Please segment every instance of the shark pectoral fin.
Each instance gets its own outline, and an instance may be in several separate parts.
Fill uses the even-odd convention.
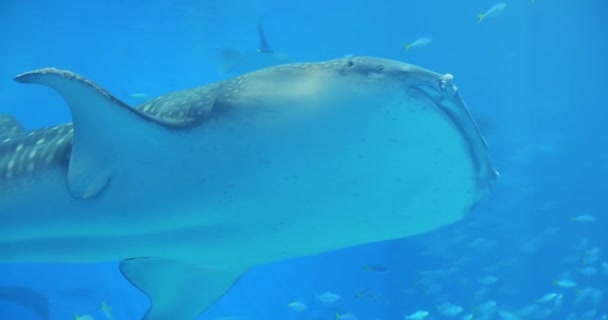
[[[0,114],[0,137],[5,137],[14,136],[19,134],[25,132],[23,126],[13,117],[9,115],[4,114]]]
[[[220,52],[219,63],[219,70],[222,75],[224,75],[232,72],[235,65],[236,65],[243,59],[244,55],[240,50],[233,48],[225,48]]]
[[[95,83],[69,71],[46,68],[24,73],[15,77],[15,81],[23,83],[34,83],[44,85],[58,92],[66,101],[69,105],[73,120],[74,132],[72,151],[70,157],[68,172],[68,185],[70,193],[77,198],[89,198],[96,195],[104,189],[112,177],[113,165],[119,159],[126,159],[138,152],[137,148],[145,141],[149,141],[157,129],[154,123],[163,124],[152,116],[130,107],[113,96]]]
[[[192,320],[207,309],[230,289],[244,272],[243,270],[212,269],[198,266],[191,263],[159,258],[136,258],[124,260],[120,263],[120,271],[130,282],[148,296],[151,301],[151,306],[142,320],[163,320],[167,319],[184,320]]]
[[[11,286],[0,287],[0,300],[11,302],[28,310],[34,314],[40,319],[46,320],[50,319],[50,302],[47,296],[40,292],[31,288]]]

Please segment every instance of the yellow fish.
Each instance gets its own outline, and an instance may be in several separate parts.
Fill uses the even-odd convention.
[[[487,17],[493,17],[499,15],[506,8],[506,4],[501,2],[496,4],[489,9],[489,10],[484,13],[477,16],[478,20],[478,23],[480,23]]]
[[[408,52],[410,48],[421,48],[429,44],[432,40],[430,37],[423,37],[414,41],[413,43],[404,45],[405,51]]]

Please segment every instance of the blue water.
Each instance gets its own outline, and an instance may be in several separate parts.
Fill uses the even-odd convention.
[[[239,319],[335,319],[335,313],[352,313],[359,319],[400,319],[418,310],[430,311],[429,319],[460,319],[489,300],[498,303],[490,319],[508,319],[507,315],[519,314],[519,319],[599,319],[608,312],[608,270],[602,270],[602,262],[608,263],[608,202],[608,106],[605,102],[608,82],[608,3],[603,0],[508,0],[504,13],[477,23],[477,16],[496,4],[489,0],[461,1],[343,1],[209,0],[193,1],[1,1],[0,6],[0,112],[15,115],[29,129],[70,121],[69,111],[61,97],[54,92],[17,84],[11,78],[22,72],[47,66],[72,70],[88,77],[131,104],[142,102],[133,93],[155,96],[225,78],[218,71],[218,53],[225,47],[256,48],[256,20],[263,15],[265,32],[271,45],[297,61],[329,60],[349,54],[377,56],[404,61],[442,73],[451,73],[487,139],[493,159],[502,176],[489,197],[464,221],[424,235],[258,267],[244,276],[231,291],[201,318],[235,317]],[[146,298],[119,275],[116,262],[91,265],[0,265],[0,284],[34,288],[50,298],[52,320],[71,319],[75,313],[106,319],[100,309],[102,300],[113,308],[115,319],[139,319],[149,305]],[[550,315],[522,315],[523,310],[548,293],[562,294],[563,306],[553,309],[554,301],[537,308],[551,308]],[[39,319],[22,307],[0,301],[0,319]],[[436,307],[446,301],[463,307],[463,312],[453,317],[442,316]],[[575,301],[589,287],[604,295],[596,303]],[[340,301],[327,307],[314,297],[328,291],[341,295]],[[405,52],[403,45],[422,37],[432,37],[431,44]],[[569,274],[577,288],[561,288],[553,283]],[[307,304],[308,310],[299,313],[286,307],[292,300]],[[595,222],[573,222],[570,218],[584,214],[595,216]],[[387,272],[363,271],[365,265],[383,265]],[[375,292],[375,297],[354,299],[363,289]],[[598,273],[586,275],[578,270],[585,266],[595,267]],[[597,261],[587,262],[591,249],[598,248]],[[478,280],[486,276],[496,277],[496,283],[484,284]]]

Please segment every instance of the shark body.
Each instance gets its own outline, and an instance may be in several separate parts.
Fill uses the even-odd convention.
[[[0,262],[91,262],[121,260],[120,269],[124,276],[151,299],[151,306],[143,320],[192,320],[214,303],[250,268],[266,263],[422,233],[461,220],[488,192],[497,175],[488,156],[486,144],[450,76],[439,74],[400,62],[370,57],[351,57],[321,62],[290,64],[272,67],[207,85],[166,94],[132,109],[96,84],[72,72],[48,68],[17,75],[17,82],[39,84],[52,88],[66,99],[74,122],[27,132],[11,116],[0,117]]]

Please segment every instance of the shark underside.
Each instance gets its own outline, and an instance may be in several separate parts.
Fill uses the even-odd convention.
[[[422,233],[460,220],[487,194],[497,175],[491,164],[485,142],[449,74],[443,75],[400,62],[370,57],[350,57],[322,62],[279,65],[210,84],[163,95],[133,108],[120,101],[98,85],[72,72],[48,68],[17,75],[16,82],[41,84],[58,92],[68,103],[74,122],[26,132],[16,120],[5,114],[0,119],[0,262],[92,262],[120,260],[121,273],[152,300],[144,320],[193,320],[217,300],[248,270],[261,264]]]

